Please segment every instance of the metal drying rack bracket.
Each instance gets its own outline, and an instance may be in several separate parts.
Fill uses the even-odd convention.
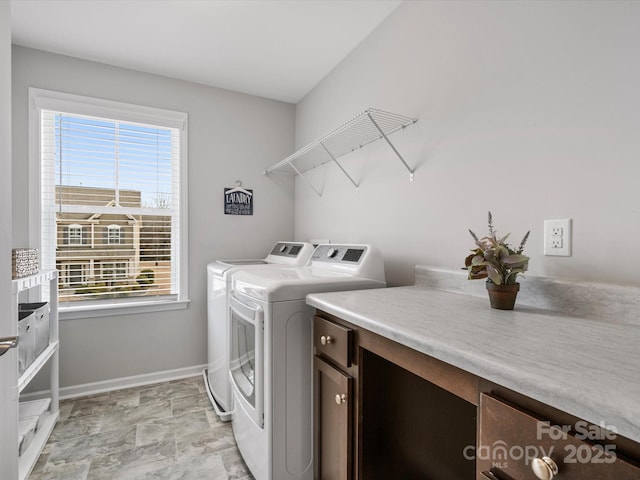
[[[281,161],[269,167],[264,172],[265,176],[272,173],[287,173],[299,176],[303,182],[313,190],[318,196],[322,196],[322,192],[315,188],[304,176],[305,172],[324,164],[333,161],[357,189],[359,185],[337,159],[342,156],[383,138],[399,159],[409,173],[411,182],[414,177],[414,171],[407,163],[388,137],[393,133],[415,123],[419,119],[404,116],[376,109],[369,108],[325,135],[307,145]]]

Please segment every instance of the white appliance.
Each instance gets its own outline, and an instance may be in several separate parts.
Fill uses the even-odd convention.
[[[369,245],[318,245],[308,264],[303,267],[242,271],[233,276],[230,302],[231,323],[230,374],[234,405],[232,416],[232,428],[239,450],[256,480],[311,480],[313,476],[312,413],[312,324],[314,309],[305,303],[306,295],[312,293],[385,287],[384,266],[381,254]]]
[[[256,268],[293,266],[306,264],[314,250],[313,244],[304,242],[277,242],[265,259],[221,260],[207,264],[208,330],[208,365],[203,374],[208,396],[214,409],[222,421],[230,421],[230,411],[232,407],[232,400],[229,379],[229,330],[228,299],[231,287],[231,277],[239,271]]]

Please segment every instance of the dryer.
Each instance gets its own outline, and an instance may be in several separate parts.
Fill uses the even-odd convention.
[[[312,407],[312,325],[314,309],[305,302],[306,294],[314,293],[386,287],[382,255],[370,245],[328,245],[317,246],[307,266],[301,267],[242,271],[233,276],[230,302],[230,327],[231,331],[230,360],[230,376],[234,405],[232,416],[232,428],[239,450],[256,480],[313,480]]]
[[[218,260],[207,265],[208,363],[203,372],[204,380],[208,396],[214,409],[222,421],[230,420],[230,411],[232,407],[232,400],[228,374],[229,368],[229,331],[228,300],[232,278],[234,274],[242,270],[267,267],[281,267],[303,265],[307,263],[314,249],[312,244],[304,242],[288,242],[280,241],[275,244],[265,259]]]

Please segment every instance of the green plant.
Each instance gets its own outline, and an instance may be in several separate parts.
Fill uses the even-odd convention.
[[[136,278],[136,280],[140,286],[144,287],[149,286],[154,284],[155,280],[155,274],[153,270],[149,269],[143,269],[140,273]]]
[[[517,275],[526,272],[528,268],[529,257],[523,254],[524,247],[531,231],[525,234],[518,248],[514,250],[506,241],[510,233],[499,239],[493,224],[492,214],[488,211],[488,223],[489,235],[480,239],[471,229],[468,230],[475,241],[476,247],[465,259],[465,266],[469,273],[468,279],[479,279],[486,278],[491,282],[498,285],[505,284],[515,284]]]
[[[97,283],[90,285],[82,285],[74,291],[74,294],[79,295],[101,294],[109,291],[108,287],[103,283]]]

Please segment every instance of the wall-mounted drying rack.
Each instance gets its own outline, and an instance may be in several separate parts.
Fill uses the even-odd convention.
[[[377,140],[384,139],[410,174],[410,180],[413,180],[413,171],[387,136],[416,122],[417,118],[408,117],[376,109],[369,108],[320,138],[300,149],[288,157],[266,169],[264,174],[277,173],[287,173],[300,176],[303,181],[320,196],[323,195],[302,175],[307,171],[329,162],[333,161],[354,185],[358,188],[358,184],[348,173],[337,159],[342,156]]]

